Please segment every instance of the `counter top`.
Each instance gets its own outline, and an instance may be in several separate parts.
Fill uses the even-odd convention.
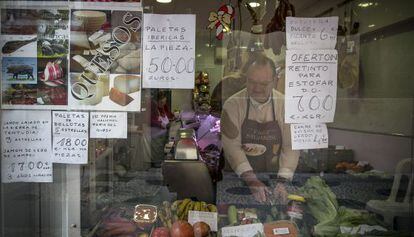
[[[392,186],[393,179],[386,179],[375,177],[362,178],[347,174],[329,174],[324,174],[323,178],[327,183],[337,197],[339,204],[342,205],[353,208],[364,208],[366,202],[373,199],[382,200],[388,199],[389,191]],[[224,175],[223,180],[217,184],[217,204],[256,205],[258,204],[250,193],[249,189],[233,172],[226,172]],[[291,184],[286,186],[289,193],[293,193],[306,182],[309,177],[314,176],[319,174],[297,173],[294,178]],[[277,184],[274,178],[274,173],[260,173],[262,174],[257,174],[258,178],[264,182],[268,186],[273,187]]]

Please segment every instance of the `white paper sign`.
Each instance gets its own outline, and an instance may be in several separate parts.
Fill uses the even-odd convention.
[[[195,47],[195,26],[196,16],[188,14],[182,15],[172,15],[144,14],[143,41],[143,88],[164,88],[187,89],[194,89]]]
[[[307,149],[311,149],[328,148],[328,133],[326,124],[291,124],[291,133],[292,149],[294,150]]]
[[[224,227],[221,229],[223,237],[230,237],[234,236],[241,237],[251,237],[255,236],[258,232],[262,233],[264,232],[264,228],[263,224],[259,223],[255,223],[257,224],[252,224],[236,226],[232,227]]]
[[[207,223],[212,231],[217,231],[218,229],[217,225],[218,219],[218,217],[217,212],[212,212],[194,211],[189,211],[188,220],[188,222],[192,225],[197,222],[201,222],[200,221]]]
[[[285,119],[286,123],[318,123],[333,122],[336,107],[337,87],[337,69],[338,55],[336,50],[286,50],[286,72],[285,95]]]
[[[90,112],[90,138],[127,138],[127,112]]]
[[[286,31],[287,49],[334,49],[337,41],[338,17],[309,18],[287,17],[286,22]]]
[[[281,228],[277,228],[273,229],[273,234],[276,235],[285,235],[290,234],[289,228],[285,227]]]
[[[88,160],[88,138],[89,118],[89,114],[86,112],[67,112],[53,111],[52,117],[53,119],[53,155],[55,163],[78,164],[86,164]]]
[[[1,171],[3,183],[20,182],[53,182],[51,147],[51,115],[49,111],[13,111],[3,110],[1,114],[1,129],[1,141],[2,169]]]

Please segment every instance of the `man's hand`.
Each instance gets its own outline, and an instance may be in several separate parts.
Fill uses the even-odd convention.
[[[241,176],[241,177],[249,187],[249,188],[255,199],[257,201],[261,203],[265,203],[267,201],[267,197],[271,192],[266,185],[261,182],[256,176],[253,171],[245,171]]]
[[[287,204],[287,197],[288,195],[285,184],[282,182],[278,182],[275,187],[273,191],[273,194],[275,198],[280,200],[279,203],[284,205]]]

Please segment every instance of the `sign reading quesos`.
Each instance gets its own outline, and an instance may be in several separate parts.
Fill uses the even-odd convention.
[[[190,89],[194,88],[195,46],[195,15],[170,15],[144,14],[143,41],[143,88],[163,88]]]

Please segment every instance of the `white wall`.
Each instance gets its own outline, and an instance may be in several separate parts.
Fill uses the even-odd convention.
[[[400,160],[412,157],[412,150],[413,142],[412,138],[368,133],[333,129],[329,129],[329,141],[330,145],[343,145],[348,149],[353,149],[356,161],[367,161],[376,169],[392,173],[394,170],[396,165]]]

